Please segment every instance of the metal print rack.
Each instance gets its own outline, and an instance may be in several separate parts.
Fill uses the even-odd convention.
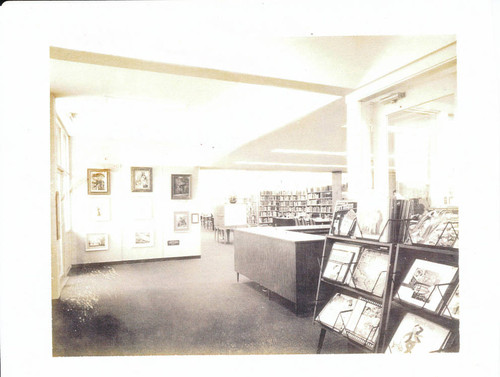
[[[390,286],[390,293],[393,298],[389,303],[389,311],[387,331],[387,339],[391,339],[396,331],[398,326],[405,314],[411,313],[449,330],[449,335],[441,345],[431,352],[458,352],[460,346],[459,325],[458,315],[452,316],[449,305],[453,295],[458,294],[459,276],[458,270],[459,262],[459,250],[455,248],[421,245],[414,245],[396,244],[394,263]],[[427,299],[422,299],[421,303],[409,302],[400,296],[399,291],[402,284],[416,260],[421,260],[434,263],[452,268],[456,268],[456,272],[452,278],[444,282],[438,282],[428,287],[426,297],[437,297],[439,304],[431,307]]]
[[[317,353],[320,353],[327,332],[332,332],[342,335],[348,342],[349,347],[356,352],[383,352],[384,337],[387,320],[390,297],[389,292],[390,274],[393,257],[393,244],[380,242],[372,240],[355,239],[346,237],[328,235],[325,240],[320,266],[320,270],[313,317],[313,322],[321,327],[320,335],[318,343]],[[359,247],[361,254],[366,250],[375,250],[387,254],[387,268],[374,277],[374,284],[371,290],[361,289],[351,282],[353,273],[357,265],[359,255],[348,264],[349,276],[345,281],[335,281],[324,277],[323,273],[330,258],[331,249],[335,245],[347,245]],[[318,319],[318,315],[332,297],[338,294],[345,295],[357,300],[363,300],[380,307],[380,314],[377,325],[368,330],[368,336],[360,336],[355,330],[349,329],[349,321],[346,317],[347,311],[340,313],[338,318],[341,322],[340,330],[327,326]],[[375,295],[373,291],[378,284],[383,274],[385,278],[382,297]]]
[[[405,315],[409,313],[437,326],[449,330],[448,334],[440,345],[428,352],[457,352],[459,348],[459,321],[458,314],[453,315],[449,305],[451,301],[458,292],[458,249],[454,248],[424,245],[410,245],[391,243],[384,243],[376,241],[338,236],[327,236],[325,240],[322,257],[313,317],[313,323],[321,328],[318,344],[317,353],[320,353],[326,334],[332,332],[343,337],[347,340],[350,351],[354,353],[367,352],[381,353],[385,352],[390,353],[390,343],[394,336]],[[360,289],[356,284],[348,284],[356,267],[357,259],[349,263],[340,263],[341,266],[347,265],[351,275],[338,281],[324,277],[323,273],[329,260],[332,247],[336,244],[343,244],[359,246],[361,250],[377,250],[386,252],[388,256],[387,271],[385,278],[383,293],[381,297],[375,296],[373,291]],[[378,327],[372,330],[379,332],[375,338],[370,340],[372,333],[364,339],[360,338],[348,330],[349,315],[352,310],[341,311],[334,322],[336,326],[328,326],[321,322],[317,317],[335,294],[347,295],[355,300],[362,299],[370,301],[380,305],[381,313]],[[450,281],[440,282],[432,285],[427,293],[430,297],[434,295],[438,297],[439,304],[431,308],[428,303],[424,301],[419,305],[402,300],[398,292],[404,279],[417,259],[452,267],[457,270],[454,276]],[[381,271],[373,284],[375,288],[382,276]],[[457,308],[453,313],[459,313]]]

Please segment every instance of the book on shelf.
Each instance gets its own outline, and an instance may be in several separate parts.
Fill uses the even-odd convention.
[[[359,259],[352,272],[348,274],[347,281],[350,286],[370,293],[377,296],[382,297],[385,287],[387,279],[387,273],[389,266],[389,253],[370,249],[362,249]]]
[[[323,275],[324,278],[342,283],[344,282],[348,272],[351,268],[352,264],[356,262],[360,247],[358,246],[339,243],[334,243],[331,249],[328,261],[325,268]]]
[[[356,223],[356,218],[357,202],[341,200],[337,200],[335,205],[332,224],[330,231],[330,235],[341,235],[346,236],[350,235],[353,231]]]
[[[458,283],[456,287],[455,287],[454,291],[448,301],[444,306],[441,315],[446,317],[448,318],[459,319],[459,308],[460,310],[459,301],[459,287]]]
[[[401,300],[405,301],[414,305],[419,306],[431,311],[436,311],[441,303],[445,293],[454,279],[459,268],[447,265],[428,261],[420,259],[416,259],[408,272],[399,289],[397,294]]]
[[[445,346],[450,334],[450,330],[433,322],[411,313],[406,313],[399,325],[394,335],[387,348],[386,353],[421,354],[433,352],[441,350]]]
[[[346,331],[347,337],[372,350],[374,349],[378,338],[382,312],[382,308],[379,304],[367,300],[363,298],[358,298],[356,302],[350,317],[346,325]]]
[[[357,299],[349,296],[337,293],[328,302],[316,318],[317,321],[334,330],[340,332],[344,332],[345,324],[348,322]]]
[[[405,221],[408,219],[410,211],[410,201],[403,199],[394,199],[396,198],[390,200],[390,212],[389,216],[390,220],[388,226],[388,238],[389,242],[395,243],[404,241],[406,237],[406,230]]]

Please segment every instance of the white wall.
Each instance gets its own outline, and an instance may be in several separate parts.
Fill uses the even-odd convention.
[[[104,149],[106,153],[101,155],[95,151],[102,151],[102,143],[97,138],[93,139],[73,137],[72,142],[72,214],[74,238],[73,264],[78,264],[158,258],[193,256],[200,256],[200,224],[190,224],[189,232],[174,232],[174,211],[186,211],[190,213],[200,213],[198,194],[198,168],[190,167],[153,166],[141,159],[142,149],[136,148],[133,142],[121,142],[118,147]],[[110,195],[87,195],[87,168],[111,168],[110,185]],[[145,166],[153,168],[153,192],[131,192],[131,166]],[[191,200],[171,200],[171,174],[192,174]],[[106,233],[109,237],[109,249],[101,251],[86,251],[86,233]],[[109,200],[110,216],[108,221],[95,221],[89,213],[93,202]],[[133,235],[136,230],[152,230],[154,234],[154,244],[150,247],[133,247]],[[127,152],[127,165],[120,163],[120,156]],[[179,245],[167,246],[167,240],[179,240]],[[144,216],[137,208],[150,212],[150,216]],[[132,164],[135,155],[140,164]]]

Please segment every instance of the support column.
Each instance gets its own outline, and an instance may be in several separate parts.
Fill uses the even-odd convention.
[[[335,202],[342,199],[342,172],[340,171],[336,171],[332,172],[332,214],[334,209],[335,205]]]
[[[379,105],[373,105],[372,109],[373,119],[372,131],[373,163],[373,189],[374,187],[372,200],[377,204],[378,209],[382,215],[383,219],[383,222],[387,221],[389,214],[389,202],[392,194],[389,190],[389,168],[388,117],[382,110]]]
[[[347,134],[347,161],[349,185],[349,198],[355,200],[362,200],[372,188],[371,159],[370,127],[369,122],[369,104],[360,102],[356,100],[346,100]]]

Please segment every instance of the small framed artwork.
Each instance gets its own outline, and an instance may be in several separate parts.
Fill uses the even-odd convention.
[[[88,233],[86,239],[86,251],[91,251],[108,250],[108,234],[104,233]]]
[[[140,230],[136,230],[133,234],[133,247],[150,247],[154,246],[154,235],[153,231],[149,230],[145,230],[144,229]]]
[[[189,174],[171,174],[171,199],[191,199],[191,184],[192,176]]]
[[[153,210],[152,201],[150,197],[134,197],[132,199],[130,207],[132,215],[135,220],[142,220],[151,219],[153,215]]]
[[[187,212],[174,212],[174,231],[177,232],[189,231],[189,213]]]
[[[151,167],[131,167],[131,192],[152,192],[153,186],[153,175]]]
[[[198,224],[199,222],[199,214],[197,213],[192,213],[191,216],[191,223],[194,224]]]
[[[109,198],[93,198],[89,199],[89,203],[88,207],[90,220],[95,221],[110,221],[110,203]]]
[[[87,169],[87,175],[88,195],[106,195],[110,194],[110,169]]]

